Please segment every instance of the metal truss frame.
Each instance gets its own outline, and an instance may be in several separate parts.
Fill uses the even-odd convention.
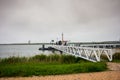
[[[111,61],[112,61],[113,50],[112,49],[100,48],[96,48],[82,47],[66,46],[60,45],[59,45],[52,45],[51,47],[55,48],[56,49],[64,52],[75,56],[78,57],[80,57],[87,60],[94,62],[100,62],[101,60],[101,56],[102,54],[107,57],[108,60]]]

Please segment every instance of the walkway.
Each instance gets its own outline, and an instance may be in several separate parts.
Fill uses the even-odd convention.
[[[112,56],[114,52],[114,50],[113,49],[99,48],[84,47],[69,46],[57,45],[52,45],[51,47],[55,49],[59,50],[65,53],[67,53],[75,56],[78,57],[88,60],[93,62],[97,62],[101,61],[101,55],[102,55],[106,56],[109,61],[112,61]]]

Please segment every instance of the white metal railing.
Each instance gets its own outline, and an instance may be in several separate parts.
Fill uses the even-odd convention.
[[[108,60],[111,61],[112,61],[113,50],[111,49],[101,48],[97,48],[83,47],[67,46],[59,45],[52,45],[51,47],[55,48],[56,49],[64,52],[75,56],[77,57],[81,57],[82,58],[93,62],[97,62],[101,61],[101,54],[105,54],[103,55],[107,56]]]

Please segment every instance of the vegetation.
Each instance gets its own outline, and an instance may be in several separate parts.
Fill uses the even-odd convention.
[[[112,62],[120,62],[120,53],[119,52],[114,54],[113,53],[113,58]],[[101,57],[101,61],[109,62],[107,61],[109,61],[106,55],[102,54]]]
[[[87,60],[80,59],[82,58],[71,56],[73,55],[63,55],[53,54],[46,56],[48,55],[40,54],[42,55],[37,55],[29,58],[25,57],[11,57],[3,59],[0,60],[0,63],[10,63],[8,64],[16,63],[20,63],[33,62],[37,62],[42,63],[40,62],[45,63],[76,63],[85,61]]]
[[[36,56],[28,58],[24,57],[20,58],[21,57],[12,57],[4,59],[1,59],[0,62],[0,77],[4,77],[19,76],[30,76],[37,75],[35,76],[42,75],[51,75],[64,74],[77,73],[86,72],[90,72],[103,71],[107,69],[106,67],[106,63],[103,62],[95,63],[83,60],[84,59],[79,58],[69,55],[48,55],[50,56],[42,55],[36,55]]]
[[[120,53],[115,53],[113,56],[113,62],[120,62]]]

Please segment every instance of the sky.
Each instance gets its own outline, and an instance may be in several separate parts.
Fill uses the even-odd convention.
[[[111,41],[120,40],[120,0],[0,0],[0,43],[25,43],[29,41],[29,40],[34,43],[45,42],[51,42],[49,41],[54,40],[56,41],[61,39],[61,35],[63,32],[64,36],[64,40],[67,40],[73,42],[82,42],[107,41]]]

